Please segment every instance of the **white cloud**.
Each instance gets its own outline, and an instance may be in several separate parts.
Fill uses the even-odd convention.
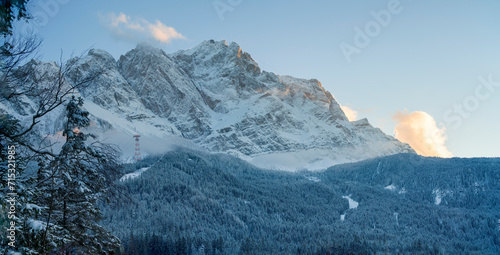
[[[398,122],[398,123],[395,129],[395,137],[402,142],[407,143],[419,154],[425,156],[451,157],[453,155],[444,144],[447,139],[444,127],[440,128],[439,129],[433,117],[427,113],[422,111],[417,111],[410,113],[406,112],[399,112],[392,118]]]
[[[356,111],[349,107],[348,106],[340,105],[340,106],[342,110],[345,114],[349,121],[355,121],[357,119],[358,115],[357,111]]]
[[[161,42],[166,43],[170,43],[171,40],[176,39],[185,39],[185,37],[179,33],[173,28],[167,26],[160,22],[160,21],[156,20],[156,22],[153,26],[153,24],[149,24],[148,27],[151,33],[155,39]]]
[[[109,25],[112,27],[118,27],[121,23],[126,24],[128,23],[128,18],[125,14],[121,13],[118,16],[113,13],[110,13],[109,15],[110,21],[111,21]]]
[[[151,39],[158,42],[167,44],[176,39],[186,39],[183,35],[176,31],[175,28],[168,26],[156,19],[154,24],[142,18],[133,18],[123,13],[116,14],[112,12],[105,15],[101,15],[101,23],[105,25],[116,37],[136,42],[145,41],[143,40]]]

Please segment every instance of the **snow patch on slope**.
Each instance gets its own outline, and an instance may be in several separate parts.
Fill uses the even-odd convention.
[[[435,197],[434,201],[435,205],[440,205],[442,202],[444,197],[453,193],[452,191],[448,190],[446,190],[434,189],[432,193],[436,196]]]
[[[347,199],[349,204],[349,210],[352,210],[358,208],[359,204],[358,202],[353,200],[351,197],[351,195],[347,196],[342,196],[342,198]],[[345,220],[345,217],[347,213],[346,211],[344,214],[340,215],[340,220],[343,221]]]
[[[306,176],[304,177],[310,181],[315,182],[319,182],[322,180],[317,177],[313,176]]]
[[[359,203],[353,200],[350,196],[350,195],[348,196],[344,196],[341,198],[347,199],[349,203],[349,209],[356,209],[359,205]]]
[[[384,189],[392,191],[396,191],[397,189],[397,188],[394,184],[390,184],[392,185],[389,185],[385,187],[384,188]]]
[[[130,173],[126,174],[120,178],[121,183],[122,182],[137,178],[144,172],[148,170],[149,168],[150,167],[145,167]]]

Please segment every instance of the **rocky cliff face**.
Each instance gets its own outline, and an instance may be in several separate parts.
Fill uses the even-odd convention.
[[[320,81],[300,79],[289,76],[281,76],[261,70],[256,62],[235,43],[228,44],[224,41],[206,41],[191,49],[168,54],[145,43],[141,44],[116,60],[107,52],[100,50],[92,50],[83,58],[73,61],[71,69],[67,74],[68,83],[74,83],[86,76],[97,74],[97,78],[78,91],[86,100],[85,104],[95,120],[95,128],[98,132],[114,131],[129,135],[138,133],[147,136],[160,138],[174,136],[183,137],[211,151],[233,154],[255,162],[274,162],[263,166],[280,167],[273,159],[288,161],[289,156],[300,159],[288,167],[299,169],[315,163],[320,168],[333,164],[404,152],[414,152],[410,147],[385,134],[380,130],[371,126],[366,119],[350,123],[333,96],[321,86]],[[13,109],[20,114],[22,107],[12,107],[9,102],[3,102],[1,106],[9,111]],[[33,62],[35,66],[47,66],[47,63]],[[57,128],[45,132],[55,132]]]

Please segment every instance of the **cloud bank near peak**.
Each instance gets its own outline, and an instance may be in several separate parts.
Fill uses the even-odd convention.
[[[341,108],[344,113],[350,122],[351,121],[355,121],[357,119],[358,115],[357,111],[349,107],[344,105],[340,105]]]
[[[433,117],[427,113],[422,111],[415,111],[410,113],[406,111],[396,113],[393,117],[398,123],[395,129],[395,137],[402,142],[407,143],[420,155],[425,156],[452,157],[452,153],[446,147],[445,142],[447,139],[446,133],[444,127],[439,128],[436,123]]]

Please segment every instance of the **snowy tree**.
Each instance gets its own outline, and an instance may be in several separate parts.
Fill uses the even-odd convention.
[[[46,166],[42,167],[38,175],[40,183],[37,194],[37,202],[44,208],[38,218],[45,225],[40,230],[39,240],[37,244],[39,251],[43,253],[51,251],[62,254],[104,254],[119,247],[119,240],[98,224],[101,218],[101,212],[98,206],[99,201],[105,200],[110,185],[114,180],[118,172],[117,164],[114,159],[116,150],[111,147],[95,142],[90,143],[88,138],[96,138],[91,134],[85,134],[81,129],[89,126],[90,122],[87,111],[82,110],[83,100],[73,96],[66,107],[66,121],[63,133],[66,139],[60,153]]]
[[[0,247],[5,247],[0,251],[6,253],[15,246],[25,254],[33,254],[35,251],[29,247],[30,232],[31,226],[30,216],[38,207],[34,206],[32,198],[34,193],[33,185],[36,181],[34,177],[24,172],[33,157],[26,154],[26,148],[21,145],[27,141],[22,137],[11,139],[21,128],[19,121],[10,115],[0,111],[0,200],[1,198],[0,210],[2,214],[0,217],[0,226],[4,229],[8,229],[14,222],[16,231],[15,242],[4,235],[0,238]],[[12,215],[8,215],[7,211],[15,213]]]
[[[8,38],[0,50],[0,100],[6,104],[14,106],[22,102],[23,97],[37,98],[36,104],[28,122],[22,122],[10,114],[0,111],[0,191],[0,211],[7,211],[6,193],[8,193],[7,176],[8,171],[4,168],[8,167],[9,148],[15,147],[16,181],[16,218],[11,220],[16,222],[17,237],[16,242],[16,249],[26,254],[36,254],[41,246],[47,246],[41,240],[47,241],[43,226],[38,219],[41,210],[46,208],[42,205],[38,205],[39,199],[34,196],[45,183],[42,178],[44,171],[52,166],[57,156],[52,149],[52,145],[36,134],[36,127],[42,118],[46,117],[49,113],[66,104],[70,95],[76,90],[86,85],[100,75],[100,72],[94,72],[89,75],[71,83],[66,81],[66,75],[75,63],[70,61],[65,64],[60,64],[56,75],[47,80],[46,72],[39,73],[28,65],[21,66],[25,60],[33,56],[41,41],[35,37]],[[0,252],[7,252],[8,245],[6,235],[1,235],[0,240],[0,246],[6,248]],[[100,151],[109,151],[112,155],[113,149],[107,149],[105,145],[94,143],[94,148],[100,148]],[[10,220],[0,219],[0,226],[5,227]],[[91,135],[79,137],[85,140]],[[109,161],[113,155],[105,158]],[[54,242],[52,246],[57,246]]]
[[[50,231],[60,229],[55,221],[45,222],[41,217],[46,215],[47,209],[46,204],[37,204],[42,201],[41,197],[34,197],[42,190],[48,188],[48,171],[60,158],[52,151],[51,146],[43,138],[37,137],[35,130],[39,122],[51,112],[67,103],[68,96],[80,87],[83,87],[101,74],[97,72],[72,83],[66,82],[66,75],[76,61],[65,63],[60,63],[58,71],[55,76],[48,79],[46,73],[38,73],[28,65],[24,65],[28,60],[35,57],[37,50],[41,44],[41,39],[32,34],[12,35],[12,21],[25,19],[27,22],[31,17],[26,8],[27,0],[19,1],[1,1],[0,8],[1,23],[0,28],[0,101],[8,105],[22,104],[22,98],[27,97],[37,99],[29,122],[21,122],[12,115],[0,111],[0,210],[2,214],[0,218],[0,227],[4,227],[12,221],[16,222],[16,250],[24,254],[37,254],[46,247],[54,247],[58,245],[54,239],[50,239]],[[15,148],[16,177],[15,182],[16,190],[16,210],[14,219],[6,219],[7,211],[6,195],[8,191],[7,178],[7,162],[9,158],[9,148]],[[0,240],[0,254],[8,254],[8,249],[6,235],[1,235]],[[109,162],[99,169],[110,168],[110,156],[104,159],[95,158],[95,162]],[[98,149],[106,152],[106,146],[96,144]],[[104,173],[107,180],[111,180],[109,172]],[[102,198],[96,194],[96,201]],[[64,239],[61,243],[68,243]],[[84,141],[88,138],[83,136]]]

